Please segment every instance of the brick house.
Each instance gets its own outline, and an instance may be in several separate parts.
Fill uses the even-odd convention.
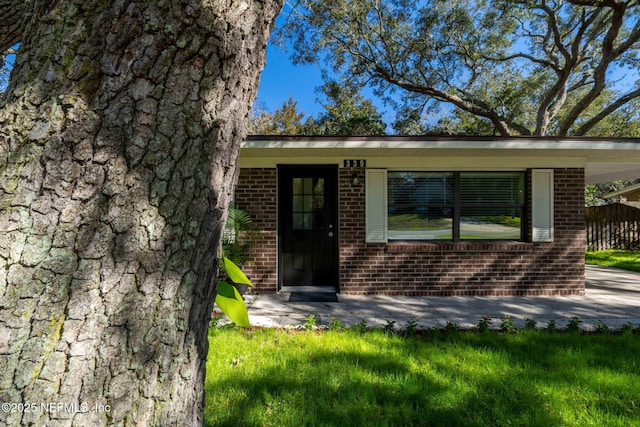
[[[351,294],[432,295],[580,295],[585,292],[584,263],[585,239],[584,206],[584,184],[640,176],[640,140],[624,139],[460,137],[310,137],[256,136],[248,138],[241,148],[240,173],[235,195],[236,206],[248,211],[263,234],[249,265],[243,267],[256,286],[251,292],[271,292],[315,289],[320,286]]]

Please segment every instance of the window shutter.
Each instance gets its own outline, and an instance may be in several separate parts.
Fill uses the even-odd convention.
[[[532,171],[532,242],[554,242],[554,182],[552,169],[537,169]]]
[[[385,169],[366,169],[366,242],[373,243],[387,243],[387,174]]]

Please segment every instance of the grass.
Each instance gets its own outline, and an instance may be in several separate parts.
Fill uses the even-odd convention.
[[[606,250],[604,251],[597,251],[587,252],[585,257],[586,259],[586,263],[610,267],[620,268],[622,269],[640,272],[640,252],[636,251],[612,250]]]
[[[521,331],[517,333],[435,331],[415,337],[403,337],[378,331],[361,334],[355,330],[290,332],[285,330],[255,329],[245,330],[221,328],[210,331],[210,351],[207,366],[205,424],[209,426],[402,426],[410,425],[459,426],[490,426],[513,425],[540,426],[627,426],[640,424],[640,337],[636,334],[554,334],[538,331]]]

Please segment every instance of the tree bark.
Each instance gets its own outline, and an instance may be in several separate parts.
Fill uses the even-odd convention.
[[[2,30],[0,33],[0,53],[3,53],[20,41],[21,36],[24,31],[24,27],[26,23],[26,19],[30,18],[30,9],[33,5],[31,1],[11,0],[0,0],[0,27]]]
[[[0,425],[200,425],[203,420],[203,385],[208,348],[207,329],[213,303],[219,239],[226,208],[234,187],[240,141],[245,137],[248,113],[255,97],[268,36],[282,0],[158,1],[97,1],[63,0],[39,3],[42,9],[26,23],[19,52],[0,114],[0,401],[13,404],[0,410]]]

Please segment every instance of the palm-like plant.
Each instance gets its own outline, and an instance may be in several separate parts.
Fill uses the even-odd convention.
[[[247,212],[238,208],[230,207],[222,238],[222,248],[223,254],[219,264],[221,268],[219,277],[217,294],[215,302],[226,315],[238,326],[250,327],[247,308],[241,294],[245,292],[248,286],[253,286],[250,280],[241,269],[242,265],[249,260],[249,255],[255,241],[260,235],[259,231],[252,222],[251,218]]]
[[[259,231],[253,223],[249,213],[243,210],[234,207],[230,207],[222,239],[222,247],[225,256],[237,265],[240,266],[251,260],[249,258],[251,250],[256,240],[260,235]]]

